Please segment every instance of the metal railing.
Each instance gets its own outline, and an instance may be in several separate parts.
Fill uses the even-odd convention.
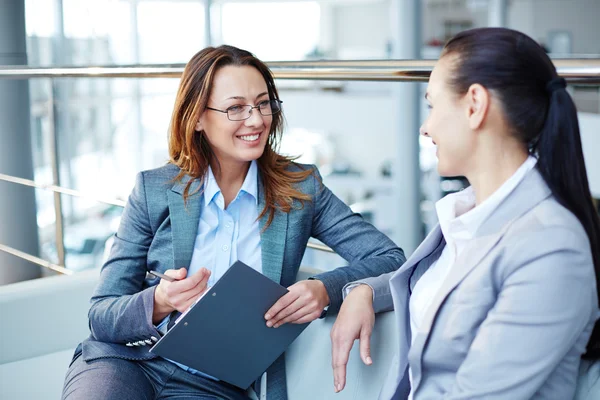
[[[426,82],[435,64],[435,60],[384,60],[382,61],[311,61],[273,62],[267,63],[276,79],[299,80],[371,81],[406,82]],[[58,67],[46,68],[19,66],[0,67],[0,79],[63,78],[179,78],[184,69],[184,64],[170,64],[166,65],[144,65],[81,67]],[[64,246],[62,234],[62,215],[60,211],[60,194],[91,199],[102,203],[124,207],[125,201],[118,199],[103,198],[53,184],[49,185],[39,184],[34,181],[0,173],[0,180],[37,188],[55,193],[55,202],[57,213],[57,226],[56,243],[60,266],[4,245],[0,244],[0,250],[57,272],[65,274],[73,274],[72,270],[67,269],[64,264]],[[585,59],[561,59],[553,60],[559,74],[572,84],[589,85],[600,85],[600,59]],[[307,248],[334,253],[332,249],[324,245],[309,242]],[[51,150],[53,169],[57,169],[55,149]]]
[[[435,60],[372,60],[370,61],[307,61],[273,62],[267,63],[276,79],[313,80],[370,81],[426,82],[435,64]],[[0,67],[0,78],[24,79],[35,78],[170,78],[178,78],[184,70],[184,64],[168,64],[164,65],[91,66],[83,67]],[[600,84],[600,59],[578,58],[580,59],[559,59],[553,60],[559,74],[570,83],[585,84]]]

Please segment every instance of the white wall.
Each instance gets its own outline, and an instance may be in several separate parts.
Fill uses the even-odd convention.
[[[590,189],[594,198],[600,198],[600,118],[600,114],[584,113],[579,113],[579,120],[582,143],[588,178],[590,185]]]
[[[389,1],[375,1],[365,4],[344,4],[337,5],[333,8],[332,19],[334,26],[334,40],[336,57],[343,59],[379,59],[386,58],[386,46],[391,37],[389,12],[390,8]]]
[[[571,33],[572,47],[572,53],[583,54],[600,54],[600,23],[600,0],[514,0],[510,2],[508,21],[511,28],[523,31],[535,39],[547,42],[549,33],[553,31],[566,31]]]
[[[345,92],[340,93],[316,91],[289,91],[281,90],[281,97],[284,102],[284,109],[288,128],[302,128],[327,134],[332,138],[337,152],[343,160],[351,162],[358,169],[368,176],[375,178],[384,160],[396,159],[398,143],[397,124],[399,110],[394,110],[390,92],[379,90],[375,91]],[[368,83],[357,84],[362,87],[369,87]]]

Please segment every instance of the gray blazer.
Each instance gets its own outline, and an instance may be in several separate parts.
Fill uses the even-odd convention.
[[[380,399],[405,399],[409,393],[408,364],[412,367],[415,400],[434,399],[570,399],[574,396],[579,363],[599,313],[594,271],[588,237],[576,217],[558,203],[538,171],[534,169],[482,224],[474,239],[462,253],[435,297],[411,346],[411,337],[408,306],[411,289],[427,267],[439,256],[445,243],[439,226],[434,229],[415,252],[398,271],[362,281],[374,287],[374,307],[376,312],[394,309],[398,326],[399,349],[380,394]]]
[[[100,281],[91,300],[89,319],[91,334],[78,349],[86,361],[113,357],[134,360],[153,359],[154,354],[148,352],[149,346],[127,347],[128,342],[152,343],[152,339],[161,336],[152,323],[154,290],[159,281],[146,275],[148,270],[164,271],[168,269],[190,266],[201,210],[199,191],[189,197],[185,206],[182,194],[189,177],[178,183],[173,182],[180,169],[172,164],[160,168],[140,173],[126,206],[108,259],[101,271]],[[323,185],[315,166],[297,165],[293,168],[314,168],[315,173],[299,184],[297,189],[311,196],[312,200],[286,214],[278,211],[268,229],[261,233],[262,268],[264,275],[286,287],[294,283],[309,237],[315,237],[331,247],[350,264],[346,267],[315,276],[324,283],[331,301],[328,312],[333,313],[338,311],[342,301],[342,288],[347,282],[396,270],[406,261],[403,252],[389,239],[352,211]],[[268,399],[286,399],[284,359],[282,355],[268,370]],[[259,178],[258,191],[258,211],[262,211],[265,203],[263,186]],[[196,180],[191,187],[190,194],[197,190],[201,183]],[[267,219],[266,215],[260,222],[261,231]]]

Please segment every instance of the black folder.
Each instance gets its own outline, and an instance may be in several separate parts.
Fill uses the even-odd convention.
[[[184,314],[177,323],[149,350],[157,355],[180,363],[243,389],[247,389],[287,348],[309,324],[285,324],[277,328],[267,328],[264,315],[279,298],[286,294],[288,290],[240,261],[236,261],[226,272],[189,311]]]

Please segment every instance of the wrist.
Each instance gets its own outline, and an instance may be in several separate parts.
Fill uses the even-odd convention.
[[[371,304],[373,300],[373,290],[370,285],[364,284],[360,284],[360,285],[352,289],[349,295],[347,296],[359,297],[367,301]]]
[[[328,306],[330,303],[330,299],[326,287],[322,281],[318,279],[313,279],[312,281],[317,283],[318,290],[319,294],[319,298],[324,307]]]
[[[157,287],[154,292],[153,313],[153,322],[162,320],[174,310],[174,309],[166,304],[162,295],[162,291]]]

